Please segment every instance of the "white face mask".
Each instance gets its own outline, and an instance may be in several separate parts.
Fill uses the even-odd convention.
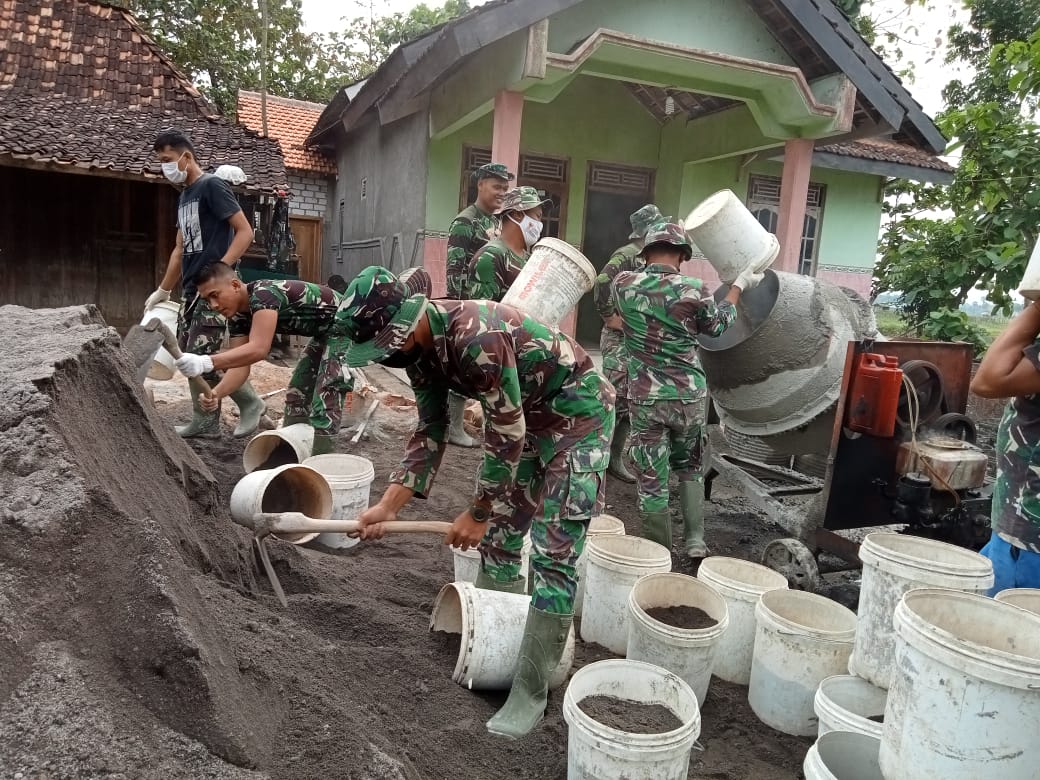
[[[518,221],[509,216],[510,220],[519,226],[524,237],[525,243],[528,248],[532,247],[540,239],[543,228],[543,223],[526,214]]]
[[[181,158],[183,158],[183,152],[177,161],[167,162],[163,162],[161,166],[164,176],[173,184],[181,184],[185,182],[187,178],[187,171],[179,169],[178,165]]]

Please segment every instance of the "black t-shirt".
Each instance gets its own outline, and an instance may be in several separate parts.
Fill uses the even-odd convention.
[[[184,300],[190,302],[196,294],[196,277],[203,268],[222,259],[233,240],[234,232],[228,220],[241,209],[236,197],[227,183],[216,176],[205,174],[182,192],[179,199],[177,223],[183,237],[183,248],[181,281]]]

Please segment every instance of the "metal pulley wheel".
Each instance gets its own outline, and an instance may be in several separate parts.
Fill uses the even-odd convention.
[[[781,574],[786,578],[791,589],[812,592],[817,590],[821,582],[818,566],[813,554],[805,544],[795,538],[785,538],[771,542],[762,554],[762,564]]]
[[[910,360],[903,363],[900,367],[906,377],[914,387],[919,405],[918,425],[929,423],[940,415],[945,390],[942,376],[937,366],[930,362],[922,360]],[[897,410],[897,419],[900,425],[906,428],[910,427],[911,421],[910,401],[907,388],[904,384],[900,393]]]
[[[948,413],[939,416],[935,421],[929,424],[929,428],[951,438],[972,444],[977,443],[977,430],[974,421],[965,415],[956,413]]]

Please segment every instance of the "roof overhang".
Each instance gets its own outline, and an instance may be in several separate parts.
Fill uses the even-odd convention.
[[[857,173],[864,173],[893,178],[944,185],[952,183],[954,176],[953,172],[889,161],[883,161],[826,152],[814,152],[812,160],[813,167]]]

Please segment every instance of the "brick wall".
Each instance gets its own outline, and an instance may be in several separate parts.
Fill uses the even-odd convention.
[[[288,174],[288,181],[292,196],[290,200],[290,212],[292,216],[316,217],[325,218],[326,214],[327,197],[329,181],[325,177],[294,171]]]

